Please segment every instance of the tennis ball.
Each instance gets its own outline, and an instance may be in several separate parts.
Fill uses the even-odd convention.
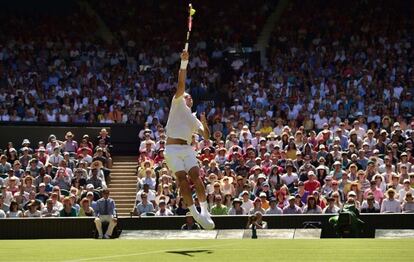
[[[195,14],[196,10],[192,8],[190,10],[190,16],[193,16]]]

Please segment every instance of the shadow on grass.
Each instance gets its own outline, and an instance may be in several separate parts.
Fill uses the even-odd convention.
[[[203,253],[207,254],[211,254],[214,252],[210,250],[183,250],[181,251],[166,251],[166,253],[182,255],[185,256],[194,257],[194,254]]]

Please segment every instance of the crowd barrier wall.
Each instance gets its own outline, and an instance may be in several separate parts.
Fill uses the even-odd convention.
[[[68,238],[92,238],[94,234],[95,226],[92,218],[21,218],[17,219],[0,219],[0,239],[45,239]],[[267,221],[269,229],[286,229],[303,228],[307,226],[316,226],[322,229],[321,238],[335,237],[335,233],[328,221],[332,215],[272,215],[263,217]],[[375,237],[375,229],[414,229],[414,214],[363,214],[359,218],[365,222],[362,235],[359,237],[371,238]],[[126,230],[178,230],[185,222],[185,217],[181,216],[175,216],[171,217],[144,217],[118,218],[119,229]],[[215,216],[216,229],[242,229],[246,227],[248,216]]]

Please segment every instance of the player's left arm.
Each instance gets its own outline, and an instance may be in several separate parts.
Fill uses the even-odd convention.
[[[199,134],[203,136],[204,140],[209,140],[210,136],[210,132],[207,121],[206,117],[204,112],[200,114],[200,120],[202,124],[203,128],[200,128],[198,131]]]

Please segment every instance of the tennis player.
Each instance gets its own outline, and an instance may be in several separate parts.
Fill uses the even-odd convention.
[[[215,225],[209,214],[207,207],[205,188],[199,176],[199,167],[195,152],[190,144],[193,133],[201,134],[208,141],[210,134],[204,112],[200,117],[200,121],[190,110],[193,105],[193,101],[191,97],[185,90],[186,71],[189,60],[189,56],[188,52],[184,50],[181,55],[181,63],[178,78],[178,85],[175,95],[172,100],[168,119],[166,127],[167,141],[165,151],[165,157],[168,166],[174,173],[179,184],[181,194],[193,217],[204,229],[214,229]],[[196,193],[200,203],[201,209],[200,214],[195,207],[188,178],[189,176],[195,187]]]

